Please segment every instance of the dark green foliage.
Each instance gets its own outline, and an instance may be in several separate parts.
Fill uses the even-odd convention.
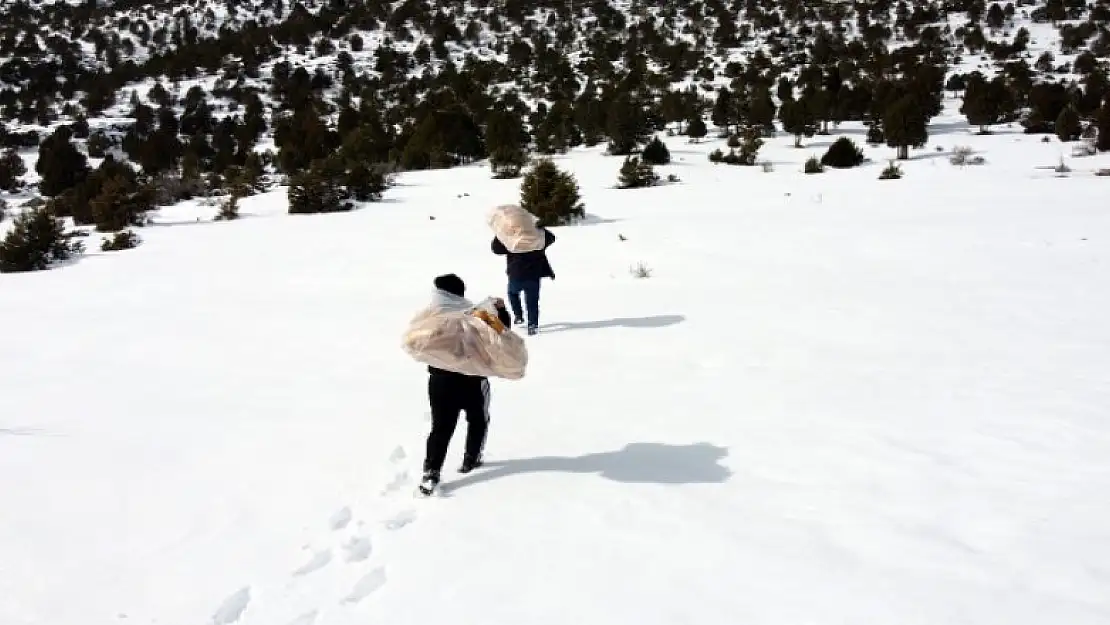
[[[864,162],[864,156],[862,151],[849,137],[840,137],[832,144],[821,158],[819,163],[825,166],[836,168],[849,168],[859,166]]]
[[[824,169],[823,161],[814,156],[810,156],[806,161],[804,167],[804,173],[811,174],[822,173]]]
[[[239,201],[242,197],[238,194],[233,192],[228,199],[221,203],[219,212],[214,219],[217,221],[228,221],[235,220],[240,218],[239,207]]]
[[[131,230],[124,230],[114,234],[112,238],[103,238],[101,248],[102,251],[119,251],[136,248],[141,242],[141,238]]]
[[[0,244],[0,272],[7,273],[33,271],[46,269],[53,263],[66,260],[82,250],[79,243],[70,243],[65,233],[62,221],[56,218],[46,204],[25,211],[14,219],[11,229]]]
[[[1099,151],[1110,151],[1110,99],[1106,99],[1096,114],[1097,138],[1096,146]]]
[[[928,119],[926,113],[921,104],[914,96],[906,95],[893,103],[887,110],[883,119],[883,127],[887,145],[898,149],[898,159],[903,160],[908,159],[910,147],[923,147],[928,139],[927,128]]]
[[[445,110],[431,111],[420,121],[405,147],[401,157],[401,168],[413,170],[450,167],[463,163],[471,162],[486,156],[486,146],[481,130],[473,118],[463,107],[457,105]]]
[[[902,176],[902,169],[893,161],[891,161],[886,168],[884,168],[879,177],[880,180],[900,179]]]
[[[351,210],[350,195],[344,187],[346,173],[334,159],[314,161],[306,171],[291,176],[287,194],[290,214],[309,214],[338,212]]]
[[[98,130],[91,134],[87,142],[87,146],[90,158],[104,158],[108,151],[112,146],[112,142],[109,136],[102,131]]]
[[[6,217],[6,214],[8,207],[7,201],[0,197],[0,222],[3,222]]]
[[[21,156],[13,149],[7,149],[0,156],[0,190],[5,191],[13,191],[17,189],[21,186],[20,176],[24,175],[27,171],[26,166]]]
[[[885,141],[885,135],[880,125],[876,124],[869,127],[865,139],[868,144],[874,146],[882,145]]]
[[[489,159],[494,178],[503,179],[518,178],[521,172],[527,161],[527,156],[522,148],[515,146],[506,145],[494,149],[491,154]]]
[[[541,159],[535,163],[522,180],[520,206],[538,217],[538,223],[542,226],[556,226],[569,224],[585,216],[585,212],[577,182],[574,176],[560,170],[550,159]]]
[[[643,148],[641,156],[643,161],[655,165],[665,165],[671,162],[671,156],[666,144],[657,137],[655,137]]]
[[[132,226],[141,226],[147,223],[146,213],[153,208],[153,190],[148,186],[140,184],[133,178],[118,175],[105,180],[97,193],[90,202],[92,214],[98,232],[116,232]]]
[[[655,173],[651,163],[640,159],[634,156],[627,156],[619,172],[619,188],[625,189],[646,187],[656,185],[659,181],[659,176]]]
[[[784,101],[778,113],[785,131],[795,136],[795,147],[802,148],[802,137],[811,137],[815,134],[818,128],[817,120],[809,104],[805,101],[791,99]]]
[[[1082,134],[1082,127],[1079,113],[1073,105],[1068,105],[1059,114],[1055,122],[1055,132],[1060,141],[1067,142],[1074,141],[1080,138]]]
[[[753,127],[745,130],[743,134],[742,141],[738,154],[739,164],[747,166],[754,166],[756,163],[759,149],[763,146],[764,142],[761,136],[761,129]]]
[[[90,172],[85,155],[78,151],[70,139],[70,131],[61,126],[40,145],[36,171],[42,177],[38,187],[42,195],[55,196],[81,184]]]
[[[650,131],[645,118],[641,104],[626,93],[621,93],[610,106],[608,110],[606,129],[610,142],[607,151],[612,155],[626,155],[630,154],[646,141]]]
[[[1017,104],[1003,76],[998,76],[988,82],[979,72],[975,72],[968,79],[963,103],[960,110],[967,118],[970,124],[980,126],[980,134],[987,134],[989,126],[1002,122],[1013,115]]]
[[[527,160],[526,148],[528,136],[520,116],[508,109],[508,103],[502,102],[501,107],[491,112],[486,122],[486,142],[490,152],[490,166],[495,178],[505,179],[518,177]]]
[[[687,128],[687,135],[696,143],[706,136],[709,133],[706,125],[700,114],[690,119]]]

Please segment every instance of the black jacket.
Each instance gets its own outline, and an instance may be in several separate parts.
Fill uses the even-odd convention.
[[[458,379],[459,381],[468,380],[475,382],[479,382],[485,378],[481,376],[472,376],[442,369],[428,365],[428,371],[431,376]],[[497,311],[499,320],[507,327],[511,327],[511,318],[507,310],[500,307]]]
[[[537,280],[545,277],[554,279],[555,275],[544,251],[554,243],[557,238],[548,230],[544,229],[545,237],[545,243],[544,250],[521,253],[511,253],[495,236],[492,242],[491,249],[494,254],[506,256],[506,273],[511,280]]]

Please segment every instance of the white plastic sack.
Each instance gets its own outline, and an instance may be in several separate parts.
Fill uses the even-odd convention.
[[[517,205],[500,205],[491,210],[488,217],[488,223],[497,238],[506,248],[510,253],[521,253],[543,250],[545,246],[545,234],[536,224],[536,217]]]
[[[528,358],[527,350],[523,339],[501,323],[489,299],[476,307],[464,298],[437,291],[431,305],[414,316],[403,336],[402,349],[418,362],[446,370],[467,375],[517,380],[524,376]]]

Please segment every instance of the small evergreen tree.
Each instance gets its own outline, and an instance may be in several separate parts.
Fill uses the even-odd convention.
[[[48,196],[55,196],[82,183],[90,172],[86,157],[70,142],[70,131],[64,127],[60,127],[49,137],[40,144],[38,161],[35,168],[41,177],[39,189],[42,194]]]
[[[509,179],[518,177],[526,163],[527,159],[524,149],[518,146],[502,145],[492,150],[489,160],[494,179]]]
[[[700,114],[694,116],[688,121],[687,134],[695,144],[697,143],[708,134],[708,129]]]
[[[849,168],[861,165],[864,161],[864,156],[862,151],[849,137],[841,137],[834,142],[820,159],[820,163],[825,166],[836,168]]]
[[[783,102],[779,110],[779,115],[785,131],[795,136],[795,148],[802,148],[802,137],[813,137],[818,128],[817,120],[807,102],[803,101],[790,99]]]
[[[1066,142],[1074,141],[1080,138],[1082,134],[1081,120],[1079,114],[1074,105],[1069,104],[1060,113],[1056,119],[1055,128],[1057,136],[1061,141]]]
[[[153,208],[153,190],[121,176],[114,176],[103,182],[97,194],[90,202],[93,218],[98,232],[116,232],[131,226],[141,226],[146,224],[146,212]]]
[[[140,237],[131,230],[124,230],[114,234],[111,239],[106,238],[102,239],[101,251],[119,251],[136,248],[141,242]]]
[[[1110,97],[1103,102],[1097,113],[1096,117],[1097,133],[1098,131],[1096,147],[1100,151],[1110,151]]]
[[[79,243],[70,243],[64,232],[63,222],[55,217],[46,205],[25,211],[14,219],[11,229],[0,244],[0,272],[7,273],[33,271],[46,269],[53,263],[66,260],[82,250]]]
[[[18,179],[27,172],[26,164],[15,149],[7,149],[0,157],[0,191],[13,191],[17,189],[21,186],[21,181]]]
[[[804,173],[811,174],[821,173],[825,170],[821,160],[818,160],[816,156],[811,156],[806,160],[804,167]]]
[[[659,181],[659,176],[655,173],[651,163],[640,159],[634,156],[630,156],[625,159],[619,173],[619,188],[625,189],[646,187],[656,185]]]
[[[654,137],[644,148],[641,155],[643,161],[655,165],[665,165],[671,162],[671,157],[668,147],[658,137]]]
[[[238,193],[234,192],[225,201],[221,203],[219,213],[213,218],[217,221],[228,221],[235,220],[240,218],[239,207],[239,201],[241,197]]]
[[[562,171],[549,159],[542,159],[535,164],[522,181],[520,206],[537,217],[540,226],[556,226],[569,224],[585,216],[584,206],[581,202],[579,187],[573,175]]]
[[[909,147],[923,147],[928,140],[926,113],[919,102],[913,96],[907,95],[899,99],[888,107],[883,119],[883,126],[888,146],[897,148],[897,159],[902,160],[909,159]]]
[[[745,130],[743,136],[742,142],[739,148],[739,164],[747,166],[754,166],[756,163],[759,149],[763,146],[764,141],[761,137],[761,130],[757,127],[753,127]]]
[[[352,209],[347,191],[343,186],[346,172],[332,159],[318,159],[312,163],[308,169],[291,177],[287,193],[290,214],[304,214],[325,213],[346,211]]]

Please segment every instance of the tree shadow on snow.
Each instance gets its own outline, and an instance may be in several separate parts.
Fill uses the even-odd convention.
[[[554,332],[570,330],[599,329],[617,327],[640,328],[660,328],[678,324],[686,320],[683,315],[659,315],[655,316],[636,318],[621,318],[584,322],[567,322],[542,325],[541,329],[546,332]]]
[[[515,475],[548,472],[585,474],[596,474],[606,479],[621,483],[675,485],[725,483],[733,474],[728,468],[718,463],[728,455],[727,449],[707,443],[676,445],[660,443],[632,443],[619,450],[572,457],[550,456],[489,462],[481,469],[445,485],[444,491],[451,492],[460,488]]]

